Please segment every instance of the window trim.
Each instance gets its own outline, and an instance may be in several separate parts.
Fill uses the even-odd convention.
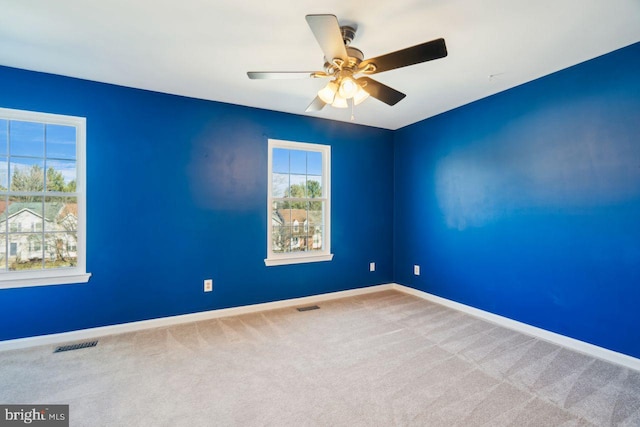
[[[274,266],[295,264],[316,262],[331,261],[334,255],[331,252],[331,179],[330,175],[331,169],[331,146],[320,144],[272,139],[268,139],[268,168],[267,209],[267,256],[264,260],[266,266]],[[272,180],[273,152],[274,148],[320,152],[322,155],[322,184],[325,207],[323,226],[324,230],[323,234],[324,244],[322,251],[302,252],[295,252],[279,254],[272,251],[272,226],[271,222],[273,201],[272,188]]]
[[[43,270],[4,272],[0,272],[0,289],[5,289],[49,285],[56,285],[88,282],[92,274],[86,272],[86,131],[86,118],[82,117],[4,108],[0,108],[0,119],[12,120],[69,126],[76,127],[76,193],[78,214],[77,235],[77,265],[72,268],[66,268]]]

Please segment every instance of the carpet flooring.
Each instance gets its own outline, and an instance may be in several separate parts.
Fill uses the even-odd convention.
[[[584,355],[397,291],[384,292],[318,303],[321,309],[303,312],[290,308],[102,337],[96,347],[53,354],[53,345],[0,352],[0,404],[69,404],[71,426],[534,426],[640,426],[640,373]]]

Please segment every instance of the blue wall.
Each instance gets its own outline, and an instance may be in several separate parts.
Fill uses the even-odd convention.
[[[87,117],[87,236],[87,268],[93,275],[88,284],[0,290],[0,340],[4,340],[317,294],[393,281],[392,229],[389,225],[393,214],[393,132],[385,130],[132,89],[58,76],[0,67],[0,107],[13,108]],[[265,268],[267,220],[267,137],[332,145],[332,262]],[[204,278],[214,278],[214,292],[205,294],[202,290]],[[368,272],[369,261],[376,261],[377,272]]]
[[[397,282],[456,301],[640,358],[640,43],[401,129],[395,133],[395,172],[394,277]],[[421,276],[413,276],[413,264],[421,265]]]
[[[640,358],[640,70],[640,43],[443,114],[395,132],[244,107],[173,96],[62,77],[0,67],[0,106],[88,117],[88,270],[94,275],[88,284],[0,290],[0,340],[10,339],[316,294],[393,281]],[[333,241],[333,262],[265,268],[267,138],[332,144]],[[214,278],[214,293],[202,293],[202,279]],[[421,265],[421,276],[412,275],[413,264]],[[377,272],[368,273],[369,261],[377,262]]]

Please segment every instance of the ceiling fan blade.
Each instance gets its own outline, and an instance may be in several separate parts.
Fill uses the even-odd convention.
[[[299,79],[316,77],[317,72],[313,71],[299,72],[283,72],[260,71],[256,72],[247,72],[248,77],[251,79]]]
[[[393,106],[405,97],[406,95],[394,89],[368,77],[361,77],[356,80],[360,83],[364,82],[363,89],[373,97],[391,106]]]
[[[373,64],[377,68],[369,74],[373,74],[408,66],[448,56],[444,39],[440,38],[435,40],[411,47],[383,55],[363,61],[359,67],[362,71],[369,64]]]
[[[305,111],[308,112],[313,112],[322,110],[326,104],[321,98],[317,96],[311,103],[307,108]]]
[[[325,59],[329,62],[337,58],[346,61],[348,57],[339,24],[336,16],[329,14],[321,14],[317,15],[306,15],[307,22],[325,56]]]

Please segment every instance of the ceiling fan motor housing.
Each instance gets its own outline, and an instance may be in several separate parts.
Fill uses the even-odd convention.
[[[356,62],[359,63],[364,59],[364,55],[362,51],[357,48],[351,46],[347,46],[349,47],[346,47],[347,53],[349,57],[349,62],[352,62],[352,60],[358,61]]]

